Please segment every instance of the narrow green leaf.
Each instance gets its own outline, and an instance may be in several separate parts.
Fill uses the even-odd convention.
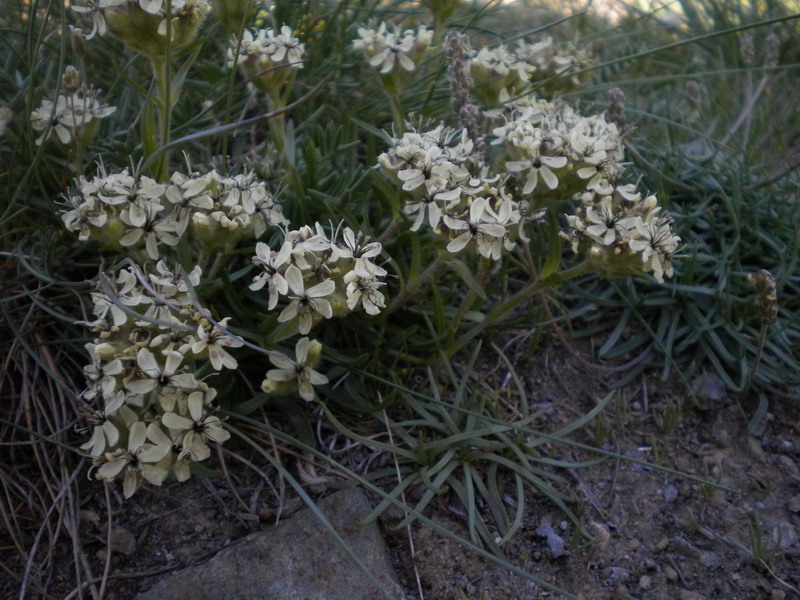
[[[158,130],[156,122],[155,109],[153,102],[147,101],[144,106],[141,122],[141,129],[143,153],[145,157],[153,155],[158,149]]]
[[[551,207],[548,211],[548,255],[547,260],[541,272],[541,277],[545,278],[555,273],[560,265],[562,254],[562,248],[561,239],[559,232],[558,218],[554,210]]]
[[[457,259],[450,259],[446,263],[452,267],[468,287],[483,300],[487,300],[487,296],[482,288],[475,279],[469,267],[461,261]]]

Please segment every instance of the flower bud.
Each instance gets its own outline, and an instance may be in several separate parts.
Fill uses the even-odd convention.
[[[116,345],[108,342],[103,342],[96,345],[94,349],[95,354],[98,358],[107,360],[111,360],[115,357],[117,352]]]
[[[244,27],[248,26],[253,20],[258,10],[258,2],[251,0],[218,0],[214,3],[216,8],[216,14],[218,19],[229,33],[233,35],[238,35]]]
[[[73,53],[81,59],[85,58],[87,54],[87,47],[85,41],[84,35],[81,29],[73,26],[69,26],[70,34],[70,42]]]
[[[595,272],[596,272],[602,277],[609,279],[613,279],[638,274],[642,272],[642,262],[641,258],[638,254],[632,253],[623,247],[607,246],[599,244],[593,244],[587,253],[587,258]]]
[[[4,107],[0,107],[0,137],[4,134],[6,130],[8,125],[13,119],[14,114],[8,107],[2,106]]]
[[[128,2],[105,10],[104,16],[108,30],[116,37],[137,52],[151,60],[163,60],[166,53],[167,20],[162,10],[152,13],[144,10],[138,2]],[[175,9],[177,2],[173,4],[170,26],[171,37],[170,48],[171,52],[177,52],[189,46],[194,40],[209,8],[205,0],[188,0]]]
[[[774,278],[768,270],[762,269],[754,273],[747,276],[748,282],[755,288],[756,294],[754,301],[761,323],[766,326],[775,322],[777,318],[778,310],[776,287],[776,283]]]
[[[81,86],[81,78],[80,73],[74,66],[68,65],[65,69],[62,79],[62,85],[66,94],[73,94],[79,90]]]

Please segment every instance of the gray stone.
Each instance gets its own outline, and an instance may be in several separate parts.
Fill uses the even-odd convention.
[[[779,549],[784,551],[790,549],[798,543],[798,536],[794,527],[787,521],[781,521],[773,524],[770,534],[770,539],[773,548]]]
[[[692,390],[696,396],[701,409],[708,409],[715,405],[720,405],[730,401],[724,381],[717,375],[713,373],[705,373],[694,378],[691,384]]]
[[[265,531],[256,533],[221,551],[209,561],[164,578],[148,591],[138,596],[136,600],[216,600],[223,598],[234,600],[360,600],[403,599],[404,594],[391,567],[383,540],[376,524],[361,526],[356,521],[365,517],[372,508],[364,495],[355,488],[333,494],[318,503],[319,508],[336,530],[389,593],[383,594],[372,580],[359,568],[308,508],[300,511],[284,522]]]
[[[613,566],[604,570],[603,574],[606,578],[606,585],[615,585],[627,581],[629,577],[629,571],[621,567]]]
[[[113,552],[121,553],[126,556],[129,556],[133,554],[136,548],[136,538],[129,530],[119,527],[114,527],[111,529],[110,546]]]
[[[676,486],[669,484],[662,489],[658,491],[666,503],[673,503],[678,498],[679,492]]]
[[[546,538],[550,553],[551,558],[560,558],[566,554],[564,539],[556,533],[553,528],[547,525],[543,525],[536,529],[536,534],[541,537]]]

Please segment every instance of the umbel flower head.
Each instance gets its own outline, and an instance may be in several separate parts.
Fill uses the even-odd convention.
[[[304,337],[297,341],[295,349],[295,360],[279,354],[270,354],[269,359],[277,368],[268,371],[262,386],[263,391],[273,394],[287,394],[296,389],[303,400],[310,401],[316,397],[313,386],[328,384],[328,378],[313,369],[320,357],[322,346],[318,341]]]
[[[377,315],[385,305],[381,289],[387,271],[374,262],[382,250],[382,245],[347,227],[337,229],[330,238],[318,222],[313,229],[309,226],[286,232],[283,244],[275,251],[263,243],[258,243],[252,261],[259,271],[250,285],[251,290],[265,289],[269,295],[268,310],[273,310],[283,296],[289,301],[278,316],[278,322],[287,324],[302,335],[307,334],[316,323],[334,316],[343,316],[360,308],[370,315]]]
[[[495,115],[502,119],[502,124],[494,128],[491,144],[501,150],[499,157],[500,165],[516,179],[523,195],[531,195],[532,206],[537,209],[550,203],[568,199],[587,190],[602,192],[610,189],[610,183],[618,180],[624,170],[624,148],[617,127],[600,116],[584,117],[561,101],[550,102],[531,96],[512,103]]]
[[[76,233],[81,241],[96,240],[108,246],[136,250],[143,248],[151,259],[158,261],[162,245],[175,246],[191,225],[195,243],[205,250],[212,251],[234,247],[242,240],[261,237],[268,227],[287,224],[280,205],[252,172],[224,177],[213,171],[186,175],[179,172],[173,173],[169,184],[161,184],[143,175],[135,176],[125,169],[118,173],[108,173],[101,164],[92,180],[79,176],[77,189],[66,195],[66,207],[60,214],[67,229]]]
[[[100,102],[100,90],[90,89],[84,92],[80,90],[70,94],[60,94],[54,102],[48,99],[44,99],[39,107],[31,113],[31,125],[34,130],[42,133],[36,140],[36,145],[41,145],[54,133],[60,142],[65,145],[75,142],[81,147],[85,147],[94,135],[98,119],[104,118],[112,114],[117,108]]]
[[[672,232],[670,216],[662,215],[655,196],[642,197],[632,184],[615,186],[608,194],[589,191],[582,195],[580,204],[575,215],[568,216],[568,230],[561,235],[570,240],[573,252],[584,253],[596,272],[606,277],[613,278],[642,272],[651,272],[658,282],[663,283],[665,276],[671,276],[673,272],[672,262],[679,248],[680,238]]]
[[[474,81],[474,93],[486,107],[493,107],[532,90],[534,83],[538,94],[550,97],[557,92],[569,91],[579,86],[581,81],[577,75],[570,74],[589,66],[591,62],[588,54],[573,45],[557,47],[549,36],[533,44],[521,40],[514,48],[500,44],[493,47],[484,47],[474,52],[469,62],[471,75]]]
[[[424,56],[431,48],[434,32],[424,25],[420,25],[417,30],[407,29],[401,32],[396,26],[388,26],[385,22],[381,22],[376,28],[371,24],[366,27],[358,27],[358,33],[359,37],[353,41],[353,49],[362,51],[371,66],[377,69],[383,78],[386,86],[392,91],[398,91],[404,86],[408,79],[408,75],[418,67]]]
[[[260,2],[253,0],[215,0],[214,7],[218,19],[230,34],[238,34],[241,30],[243,24],[247,25],[252,22],[259,10]]]
[[[431,228],[449,239],[447,250],[452,253],[458,253],[468,247],[473,247],[484,257],[499,260],[503,249],[512,250],[517,239],[525,239],[522,229],[525,224],[539,218],[539,213],[522,204],[511,196],[504,180],[490,173],[465,129],[456,130],[441,126],[428,131],[418,131],[413,128],[398,139],[393,139],[393,147],[378,158],[379,164],[387,175],[406,192],[405,213],[413,218],[411,231],[417,231],[427,219]]]
[[[171,474],[180,481],[189,478],[191,463],[208,458],[210,444],[224,442],[230,436],[212,412],[216,390],[193,375],[207,361],[212,371],[236,367],[236,361],[228,351],[243,343],[226,332],[227,318],[212,326],[206,311],[192,292],[200,283],[200,268],[185,274],[161,260],[149,272],[132,265],[107,277],[92,296],[94,320],[85,323],[97,337],[87,348],[92,361],[84,369],[88,386],[80,397],[88,404],[84,409],[92,437],[80,447],[90,453],[97,467],[96,477],[108,480],[122,478],[125,497],[132,495],[144,480],[156,486]]]
[[[93,29],[87,37],[91,38],[98,33],[102,35],[109,31],[115,36],[137,52],[152,60],[163,60],[167,48],[166,39],[167,31],[171,32],[170,48],[172,52],[177,52],[187,47],[195,38],[201,24],[209,10],[209,6],[206,0],[172,0],[168,3],[165,0],[90,0],[86,6],[72,6],[77,12],[91,15],[94,21]],[[168,5],[171,12],[167,16]]]
[[[261,91],[276,97],[293,78],[296,70],[303,68],[303,56],[306,48],[295,35],[290,27],[283,25],[278,33],[271,29],[244,30],[241,40],[234,38],[227,52],[229,68],[238,65],[244,74]]]

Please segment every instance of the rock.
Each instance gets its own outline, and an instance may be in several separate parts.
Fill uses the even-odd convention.
[[[679,493],[677,487],[673,485],[669,484],[659,491],[659,492],[665,502],[670,503],[674,502],[678,497]]]
[[[613,566],[604,570],[603,574],[606,578],[606,584],[610,586],[625,582],[629,577],[629,573],[625,568]]]
[[[705,373],[694,378],[691,384],[692,390],[696,396],[701,409],[709,409],[715,405],[720,406],[729,403],[730,399],[728,395],[725,383],[719,376],[713,373]]]
[[[789,501],[787,505],[788,510],[794,513],[800,513],[800,494],[799,494],[792,497]]]
[[[770,600],[785,600],[786,597],[786,593],[782,590],[777,589],[773,589],[770,595]]]
[[[798,536],[794,527],[788,521],[780,521],[773,525],[770,532],[770,539],[773,548],[784,550],[791,548],[798,542]]]
[[[613,599],[616,600],[631,600],[631,596],[627,588],[624,584],[622,584],[615,588]]]
[[[760,462],[765,463],[767,462],[766,455],[760,443],[756,438],[748,436],[747,441],[748,447],[750,451]]]
[[[359,568],[309,509],[305,509],[275,527],[251,535],[221,551],[209,561],[162,579],[148,591],[138,596],[136,600],[216,600],[223,598],[242,600],[352,600],[363,598],[400,600],[405,596],[389,563],[386,549],[376,524],[362,526],[356,522],[367,515],[372,508],[364,495],[355,488],[333,494],[318,503],[319,508],[340,535],[387,591],[384,595],[371,579]]]
[[[780,464],[788,469],[792,475],[796,477],[800,474],[800,470],[797,465],[795,461],[790,457],[786,455],[779,455],[777,460],[779,464]]]
[[[551,526],[544,525],[536,529],[536,534],[541,537],[546,538],[550,553],[551,558],[558,558],[563,556],[566,554],[565,547],[565,543],[562,537],[557,534]]]
[[[701,551],[699,555],[699,560],[702,565],[710,569],[714,569],[722,565],[724,559],[723,555],[710,551]]]
[[[679,600],[706,600],[705,596],[697,592],[681,589],[678,596]]]
[[[632,447],[625,451],[624,454],[625,457],[645,461],[647,461],[650,457],[637,447]],[[633,470],[645,472],[652,469],[638,463],[630,463],[630,465]]]
[[[121,527],[114,527],[111,529],[110,542],[110,547],[113,552],[122,554],[126,556],[133,554],[136,548],[136,538],[130,531]]]
[[[666,566],[664,569],[664,573],[666,577],[669,581],[674,582],[678,580],[678,575],[677,571],[670,566]]]
[[[651,587],[652,583],[652,579],[649,575],[644,575],[640,578],[639,583],[639,587],[643,590],[647,590]]]

